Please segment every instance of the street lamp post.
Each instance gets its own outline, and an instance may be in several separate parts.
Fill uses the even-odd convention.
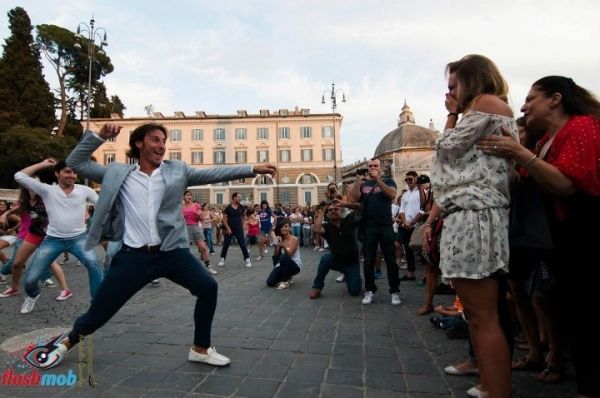
[[[334,148],[333,158],[334,162],[334,181],[337,187],[338,180],[337,165],[337,147],[336,143],[335,120],[335,114],[337,107],[337,96],[340,92],[342,96],[342,102],[345,103],[346,101],[345,93],[340,89],[336,90],[335,87],[335,83],[332,82],[330,96],[332,111],[333,130]],[[321,103],[324,104],[326,103],[325,99],[325,95],[329,91],[325,90],[322,95]]]
[[[83,37],[81,33],[83,33],[87,35],[86,39],[88,40],[87,47],[87,52],[89,61],[88,80],[88,88],[87,105],[86,114],[87,112],[86,130],[89,130],[92,89],[91,90],[92,76],[92,67],[95,56],[95,40],[98,39],[100,43],[100,49],[97,54],[104,54],[103,47],[108,45],[107,40],[107,33],[104,27],[95,27],[95,21],[93,16],[88,25],[83,22],[78,23],[76,38],[80,39]],[[77,42],[74,47],[81,49],[81,45]],[[99,34],[103,31],[103,35]]]

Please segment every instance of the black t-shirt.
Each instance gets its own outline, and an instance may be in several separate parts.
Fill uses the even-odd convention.
[[[380,187],[376,184],[374,180],[367,180],[361,185],[360,189],[361,195],[360,199],[364,206],[364,202],[366,199],[366,207],[363,211],[364,222],[366,226],[388,225],[393,225],[393,221],[391,211],[391,201],[382,191]],[[390,178],[383,178],[383,182],[390,187],[397,188],[397,186],[394,180]]]
[[[331,253],[341,262],[345,264],[351,264],[349,263],[359,264],[359,250],[355,234],[354,217],[354,213],[350,213],[340,221],[340,227],[338,228],[330,222],[322,225],[325,232],[323,236],[327,241],[329,245]]]
[[[224,209],[223,213],[227,215],[227,223],[231,229],[243,229],[243,217],[246,210],[244,206],[240,204],[237,209],[233,208],[231,204]]]

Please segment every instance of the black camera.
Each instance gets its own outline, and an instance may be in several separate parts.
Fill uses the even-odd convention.
[[[362,169],[357,169],[356,171],[356,175],[364,176],[368,174],[368,169],[366,168],[360,168]]]
[[[330,200],[324,200],[319,203],[320,206],[327,206],[332,204],[332,201]]]

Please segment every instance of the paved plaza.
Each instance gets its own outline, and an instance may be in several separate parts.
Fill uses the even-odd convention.
[[[334,282],[337,273],[329,273],[321,299],[310,300],[308,294],[321,253],[302,249],[303,268],[290,289],[280,291],[266,287],[265,280],[271,268],[271,258],[253,262],[253,268],[245,268],[238,246],[232,246],[225,268],[218,268],[219,296],[213,327],[213,343],[219,352],[232,358],[231,366],[220,368],[187,362],[187,354],[193,338],[192,317],[195,299],[184,289],[166,280],[143,289],[106,325],[92,336],[91,347],[93,389],[86,385],[68,389],[47,387],[10,389],[0,385],[0,397],[193,397],[338,397],[342,398],[409,397],[466,397],[465,391],[477,382],[477,377],[460,377],[444,375],[443,367],[467,357],[467,340],[449,340],[442,331],[434,329],[426,317],[414,314],[423,301],[423,289],[414,282],[403,282],[401,288],[402,306],[391,306],[385,278],[377,281],[379,289],[375,304],[366,306],[346,292],[345,285]],[[26,315],[18,314],[24,296],[0,299],[0,342],[31,331],[54,327],[69,327],[77,315],[88,309],[89,299],[87,272],[73,259],[64,266],[74,297],[62,303],[53,300],[58,294],[58,288],[44,288],[34,311]],[[565,383],[544,387],[531,372],[513,373],[514,397],[571,397],[576,396],[573,373],[568,371]],[[57,373],[78,372],[80,352],[74,348],[62,365],[48,372]],[[9,367],[17,367],[15,357],[2,350],[3,373]],[[436,296],[436,303],[452,304],[453,295]],[[220,246],[211,261],[216,265]]]

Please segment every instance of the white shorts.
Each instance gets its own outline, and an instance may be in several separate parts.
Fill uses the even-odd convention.
[[[2,235],[4,236],[0,236],[0,240],[4,240],[4,241],[8,242],[9,246],[11,246],[16,242],[17,238],[15,235]]]

